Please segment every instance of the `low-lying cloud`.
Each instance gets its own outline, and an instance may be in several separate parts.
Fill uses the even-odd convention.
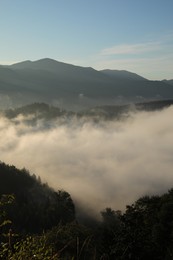
[[[74,200],[83,206],[86,210],[92,214],[97,214],[106,207],[110,207],[123,210],[127,204],[132,203],[141,196],[148,194],[159,194],[164,192],[173,187],[173,122],[172,118],[173,112],[173,106],[161,111],[153,112],[144,112],[134,113],[124,121],[103,122],[96,124],[89,122],[81,123],[81,121],[72,122],[61,125],[58,121],[53,123],[50,128],[43,128],[43,121],[38,121],[37,125],[33,126],[26,125],[22,117],[12,121],[1,117],[0,122],[0,134],[1,138],[0,147],[0,159],[6,163],[15,165],[20,168],[26,167],[30,172],[40,176],[42,180],[57,189],[63,189],[69,192]]]

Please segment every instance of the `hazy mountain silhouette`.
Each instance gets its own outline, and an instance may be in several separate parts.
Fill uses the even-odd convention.
[[[139,74],[134,73],[124,70],[116,70],[104,69],[106,70],[102,70],[100,71],[106,75],[110,76],[116,79],[120,79],[135,80],[147,80],[147,79],[143,77],[138,75]]]
[[[97,105],[124,103],[128,103],[130,101],[144,101],[148,99],[167,99],[173,97],[173,88],[169,82],[165,81],[150,81],[134,73],[126,71],[106,70],[98,71],[92,68],[88,67],[87,68],[61,62],[51,59],[47,58],[35,61],[25,61],[8,66],[0,66],[0,100],[9,100],[10,106],[22,105],[33,102],[44,102],[61,106],[64,108],[71,108],[69,109],[80,107],[84,108]]]
[[[168,84],[173,85],[173,79],[171,80],[164,80],[162,81]]]

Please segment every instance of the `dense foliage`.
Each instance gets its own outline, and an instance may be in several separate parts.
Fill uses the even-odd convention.
[[[70,196],[67,192],[63,191],[55,191],[46,184],[42,183],[39,177],[38,178],[34,175],[31,176],[26,169],[20,170],[13,166],[10,166],[0,162],[0,195],[5,194],[14,194],[15,200],[11,208],[7,209],[8,215],[12,222],[13,229],[22,232],[28,232],[30,233],[41,232],[52,227],[56,225],[60,222],[65,223],[73,221],[75,218],[75,210],[73,202]]]
[[[30,175],[28,171],[24,170],[19,170],[12,166],[0,163],[0,190],[1,194],[0,205],[0,259],[10,259],[14,260],[27,259],[42,259],[47,260],[52,259],[63,260],[74,259],[78,260],[87,259],[92,259],[97,260],[102,259],[119,259],[123,260],[130,259],[136,260],[138,259],[142,260],[146,259],[161,260],[173,259],[173,188],[165,194],[158,196],[145,196],[138,199],[134,204],[126,206],[125,212],[122,212],[107,208],[101,212],[102,221],[95,221],[95,225],[81,225],[75,218],[74,206],[69,194],[63,191],[55,192],[45,184],[42,184],[39,178]]]

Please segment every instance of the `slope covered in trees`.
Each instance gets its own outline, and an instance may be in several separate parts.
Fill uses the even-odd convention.
[[[61,122],[69,121],[67,120],[74,118],[90,120],[110,120],[120,118],[124,115],[132,111],[154,111],[163,109],[173,105],[173,98],[168,100],[162,100],[154,101],[139,103],[134,103],[126,105],[116,106],[106,105],[108,106],[98,106],[85,110],[78,112],[68,111],[60,109],[59,107],[51,106],[45,103],[35,103],[13,109],[1,110],[1,114],[9,119],[14,119],[21,115],[25,118],[25,123],[35,123],[38,119],[45,120],[46,123],[50,120],[61,119]]]
[[[101,213],[102,218],[101,221],[96,220],[94,225],[87,224],[86,226],[75,221],[74,206],[69,194],[65,192],[55,192],[33,175],[32,177],[27,170],[19,170],[15,167],[0,163],[0,235],[1,241],[0,248],[0,259],[42,259],[46,260],[55,259],[59,260],[72,259],[93,259],[97,260],[104,259],[119,259],[124,260],[128,259],[141,260],[147,259],[160,260],[172,259],[173,255],[173,188],[163,195],[151,196],[144,196],[140,198],[131,205],[127,205],[125,211],[123,212],[109,208],[104,209]],[[13,195],[6,195],[13,192],[15,198],[13,199]],[[9,227],[14,229],[8,233]]]
[[[56,225],[60,222],[65,223],[73,221],[75,218],[75,210],[73,202],[70,196],[67,192],[61,190],[59,191],[55,191],[48,186],[48,185],[41,182],[40,178],[37,178],[33,173],[32,177],[26,169],[20,170],[13,166],[9,166],[4,163],[0,163],[0,197],[4,194],[13,194],[15,198],[14,202],[12,206],[8,211],[8,215],[12,222],[12,226],[18,231],[23,232],[27,232],[31,233],[38,232],[51,228]]]

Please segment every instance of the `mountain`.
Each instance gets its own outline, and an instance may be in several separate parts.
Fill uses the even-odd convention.
[[[162,81],[150,81],[134,73],[126,71],[104,70],[98,71],[90,67],[82,67],[57,61],[49,58],[45,58],[37,61],[25,61],[8,66],[0,66],[0,100],[1,108],[4,107],[25,105],[29,103],[38,102],[45,102],[50,104],[59,106],[65,109],[77,110],[79,108],[87,108],[100,105],[109,105],[120,104],[139,101],[143,101],[151,99],[167,99],[173,97],[173,87],[168,82]]]
[[[124,70],[116,70],[104,69],[106,70],[101,70],[102,73],[106,75],[110,76],[116,79],[120,79],[135,80],[147,80],[147,79],[143,77],[138,75],[139,74],[134,73]]]
[[[162,81],[168,84],[173,85],[173,79],[169,80],[164,80]]]

